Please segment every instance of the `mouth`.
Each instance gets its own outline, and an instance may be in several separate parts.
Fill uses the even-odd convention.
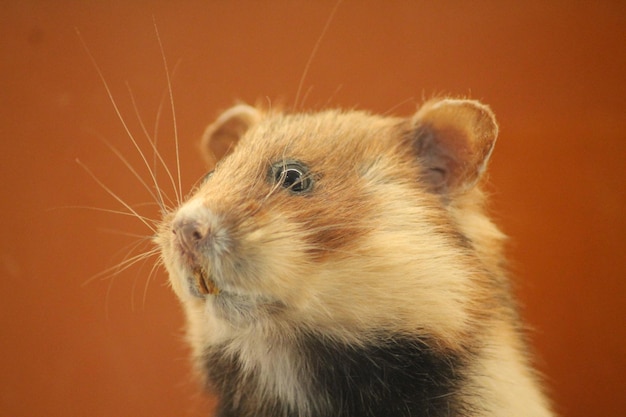
[[[196,287],[201,294],[206,295],[219,295],[220,291],[216,284],[204,268],[197,266],[192,270],[193,277],[195,281]]]

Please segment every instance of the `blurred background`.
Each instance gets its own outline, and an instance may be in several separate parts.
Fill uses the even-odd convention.
[[[490,167],[491,212],[509,237],[509,258],[539,367],[544,373],[558,411],[564,416],[619,416],[626,407],[625,297],[626,177],[626,2],[519,1],[343,1],[329,23],[334,1],[6,1],[0,2],[0,180],[2,198],[0,256],[0,416],[207,416],[213,401],[202,396],[191,372],[183,336],[184,317],[161,269],[153,270],[154,257],[113,274],[129,258],[149,249],[149,229],[135,218],[114,212],[126,210],[105,187],[149,218],[159,218],[151,196],[115,153],[119,152],[146,180],[148,173],[115,111],[116,106],[152,165],[153,158],[143,127],[154,138],[170,168],[176,171],[173,121],[165,68],[170,75],[180,149],[182,188],[187,191],[205,171],[196,149],[203,129],[221,111],[237,101],[293,104],[299,92],[301,108],[350,107],[397,115],[411,115],[423,100],[436,95],[469,96],[491,104],[500,122],[501,133]],[[174,195],[164,170],[157,174],[166,193]],[[328,28],[315,55],[311,55],[327,23]],[[106,81],[115,105],[104,87],[99,70]],[[99,185],[77,159],[106,186]]]

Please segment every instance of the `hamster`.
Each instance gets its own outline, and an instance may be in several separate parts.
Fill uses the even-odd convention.
[[[197,371],[219,399],[218,417],[284,417],[549,416],[553,414],[528,357],[522,329],[504,265],[503,235],[485,214],[481,182],[499,130],[491,109],[475,100],[439,99],[426,102],[411,118],[385,117],[358,111],[331,110],[308,113],[265,111],[241,103],[224,112],[204,133],[201,152],[214,168],[181,206],[164,216],[156,238],[173,289],[186,312],[188,337]]]

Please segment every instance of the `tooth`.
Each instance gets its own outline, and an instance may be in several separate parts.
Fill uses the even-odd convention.
[[[193,271],[193,275],[200,293],[204,294],[215,295],[219,294],[219,288],[215,284],[213,280],[208,275],[202,267],[196,267]]]

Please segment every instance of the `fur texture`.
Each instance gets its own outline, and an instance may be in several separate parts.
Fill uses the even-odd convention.
[[[503,236],[484,213],[480,182],[497,137],[497,126],[491,110],[476,101],[448,99],[428,102],[410,119],[382,117],[361,112],[328,111],[309,114],[265,113],[243,104],[226,111],[206,132],[202,143],[206,159],[217,168],[184,205],[163,220],[157,240],[175,292],[181,300],[188,318],[188,333],[197,366],[209,386],[221,399],[218,416],[384,417],[413,416],[552,416],[529,365],[503,263]]]

